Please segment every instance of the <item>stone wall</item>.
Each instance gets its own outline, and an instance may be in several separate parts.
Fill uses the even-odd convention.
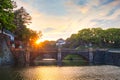
[[[4,65],[13,64],[13,58],[8,42],[9,44],[9,37],[2,34],[0,34],[0,65]]]
[[[20,49],[13,49],[12,54],[13,52],[14,61],[14,65],[17,66],[24,66],[26,62],[25,57],[25,51]]]
[[[97,65],[101,64],[104,65],[104,64],[107,65],[115,65],[120,66],[120,53],[114,53],[106,51],[102,51],[98,50],[94,53],[93,58],[94,56],[93,61],[93,63]]]

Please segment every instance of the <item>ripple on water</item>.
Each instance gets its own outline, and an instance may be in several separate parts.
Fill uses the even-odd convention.
[[[79,66],[75,67],[64,67],[50,66],[46,66],[30,67],[20,69],[8,68],[4,70],[2,68],[2,71],[0,70],[0,80],[120,80],[120,67],[114,66],[110,66],[106,65],[108,66],[85,66],[77,67]],[[1,75],[2,73],[6,76],[4,77],[10,77],[8,78],[1,77],[3,75]]]

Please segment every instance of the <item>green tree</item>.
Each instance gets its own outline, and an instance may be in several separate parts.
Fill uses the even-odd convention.
[[[91,43],[93,44],[93,46],[102,47],[106,47],[119,48],[120,46],[120,35],[119,37],[120,33],[120,29],[118,28],[111,28],[104,30],[100,28],[87,28],[89,29],[84,29],[80,30],[77,34],[72,34],[71,37],[66,39],[66,43],[71,43],[69,44],[64,45],[68,47],[74,48],[87,45],[88,47],[89,43]]]
[[[110,28],[106,30],[105,31],[105,39],[107,46],[111,47],[115,47],[116,49],[116,47],[120,47],[120,29],[114,28]]]
[[[66,40],[66,44],[63,46],[70,48],[74,48],[78,47],[79,44],[78,39],[78,35],[76,34],[72,34],[69,39],[68,37]]]
[[[89,27],[88,29],[84,29],[79,31],[78,33],[79,41],[80,39],[83,43],[88,44],[89,44],[90,41],[91,43],[91,39],[93,35],[91,29]]]
[[[91,41],[94,45],[98,46],[102,46],[106,43],[104,43],[105,37],[104,30],[100,28],[93,28],[91,29],[92,35]]]
[[[15,28],[15,25],[13,24],[14,16],[13,12],[14,4],[13,5],[14,2],[10,0],[0,0],[0,28],[2,31],[2,33],[4,28],[11,31]]]

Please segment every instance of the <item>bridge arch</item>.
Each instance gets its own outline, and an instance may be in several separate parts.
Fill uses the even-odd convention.
[[[47,56],[48,58],[51,57],[49,58],[53,58],[57,60],[58,60],[58,50],[57,49],[53,50],[52,51],[50,50],[46,50],[42,51],[42,50],[35,52],[31,53],[31,61],[35,60],[39,55],[41,58],[42,59]],[[61,49],[61,59],[62,61],[65,57],[66,56],[71,54],[74,55],[79,55],[80,56],[87,61],[89,61],[89,52],[87,51],[81,51],[73,49]]]
[[[68,56],[70,58],[72,59],[70,60],[74,60],[74,58],[77,58],[75,60],[79,60],[80,58],[86,61],[89,61],[89,59],[85,57],[85,56],[78,53],[63,53],[61,54],[62,56],[62,60],[66,60],[64,59]]]
[[[31,57],[31,62],[35,62],[33,61],[36,60],[38,57],[40,61],[41,60],[45,58],[53,58],[57,60],[57,52],[33,52],[32,51],[31,55],[30,59]]]

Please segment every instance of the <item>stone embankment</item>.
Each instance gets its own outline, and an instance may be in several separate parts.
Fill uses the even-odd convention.
[[[12,53],[10,49],[9,43],[10,41],[9,42],[9,37],[5,35],[1,34],[0,35],[0,65],[4,65],[13,64],[14,60],[13,59]]]
[[[103,64],[110,65],[115,65],[120,66],[120,51],[116,50],[109,50],[105,51],[103,50],[100,50],[96,51],[96,53],[92,56],[94,56],[93,63],[96,64],[102,64],[105,65]]]

